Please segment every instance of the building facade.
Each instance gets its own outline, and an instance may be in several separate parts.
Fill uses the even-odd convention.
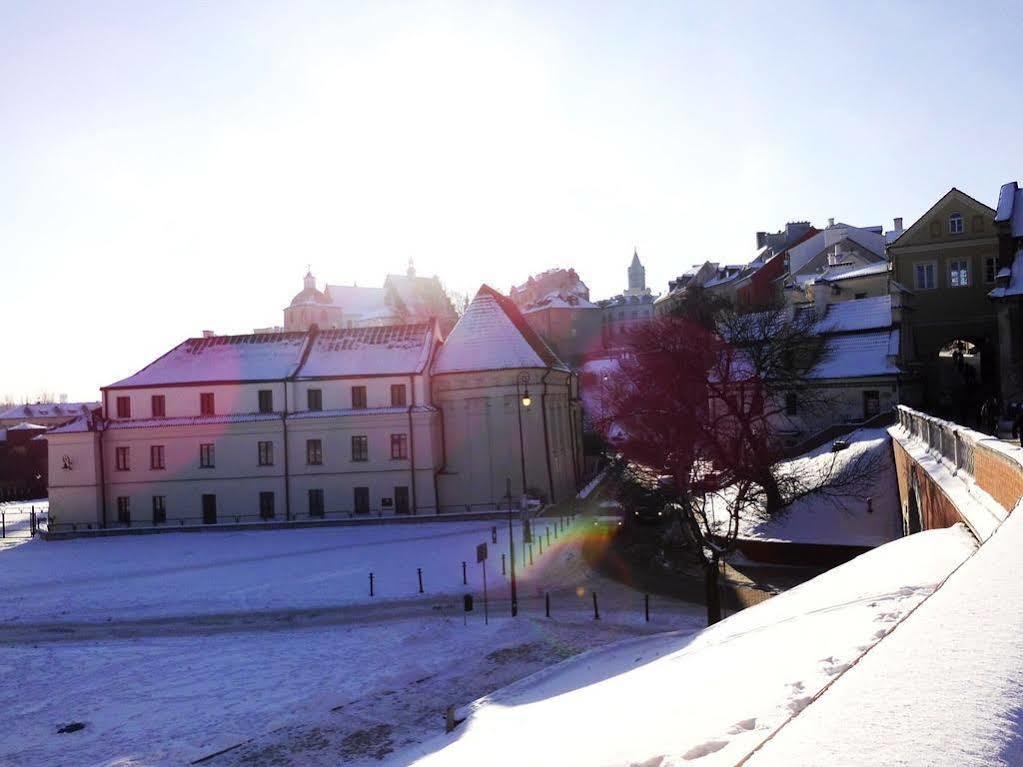
[[[183,525],[401,514],[429,514],[504,506],[510,481],[515,504],[525,486],[551,502],[569,497],[578,482],[580,446],[576,379],[528,325],[512,304],[484,285],[445,343],[438,322],[188,339],[134,375],[103,388],[102,413],[81,418],[49,433],[51,530],[142,525]],[[485,431],[465,413],[492,413]],[[528,404],[515,393],[520,381],[531,390]]]

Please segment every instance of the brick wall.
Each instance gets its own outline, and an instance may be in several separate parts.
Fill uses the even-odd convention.
[[[991,496],[1007,511],[1011,511],[1023,496],[1023,466],[995,450],[980,444],[976,446],[974,457],[974,477],[977,485]]]
[[[965,522],[954,503],[945,494],[937,483],[916,462],[897,441],[892,440],[900,499],[902,504],[905,533],[913,532],[909,517],[911,513],[911,490],[915,490],[921,528],[925,530],[946,528],[960,522]]]

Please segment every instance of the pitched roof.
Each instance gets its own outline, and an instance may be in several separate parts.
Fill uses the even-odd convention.
[[[531,303],[521,311],[525,314],[550,309],[598,309],[599,307],[581,296],[563,291],[553,291]]]
[[[881,261],[875,262],[867,265],[850,268],[842,267],[836,267],[829,269],[820,275],[817,279],[831,282],[849,279],[853,279],[887,273],[890,269],[891,265],[890,261],[886,259]]]
[[[101,402],[75,402],[73,403],[28,403],[14,406],[0,413],[0,419],[16,419],[20,421],[29,421],[33,419],[62,417],[70,419],[100,407]]]
[[[436,355],[432,370],[434,374],[503,369],[528,368],[552,368],[563,370],[568,369],[527,322],[513,302],[489,286],[483,285]]]
[[[223,381],[254,381],[283,379],[293,374],[300,361],[301,353],[307,337],[305,332],[275,333],[189,338],[135,374],[120,380],[106,388],[152,386],[171,384]]]
[[[823,318],[818,322],[817,331],[824,333],[834,333],[858,331],[892,327],[891,296],[887,294],[879,296],[835,303],[828,305]]]
[[[829,357],[815,368],[808,377],[815,379],[855,378],[898,374],[900,370],[891,358],[899,353],[899,331],[894,329],[868,333],[830,336],[828,341]]]
[[[989,212],[993,218],[996,212],[988,206],[953,186],[952,188],[938,199],[934,204],[911,225],[903,230],[899,234],[894,240],[888,242],[888,246],[897,246],[902,238],[915,231],[930,214],[950,197],[957,196]]]
[[[355,328],[319,331],[298,374],[298,378],[367,375],[392,375],[422,373],[430,355],[435,337],[433,322],[418,324]]]
[[[1000,190],[997,209],[994,219],[995,223],[1009,223],[1011,237],[1023,237],[1023,189],[1020,189],[1017,182],[1010,182],[1002,186]]]

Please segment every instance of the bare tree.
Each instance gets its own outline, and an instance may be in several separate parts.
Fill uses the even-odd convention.
[[[697,294],[691,301],[700,303],[633,330],[608,383],[603,428],[615,430],[617,447],[626,459],[648,469],[633,476],[650,496],[671,510],[680,531],[704,564],[709,624],[722,618],[718,584],[721,561],[734,549],[744,521],[779,515],[794,501],[816,493],[823,498],[867,493],[874,468],[869,457],[849,462],[836,457],[813,470],[787,462],[779,432],[785,425],[789,397],[798,397],[803,411],[826,406],[812,373],[828,357],[828,347],[812,312],[794,312],[782,305],[744,316],[721,304],[709,306],[707,297]]]

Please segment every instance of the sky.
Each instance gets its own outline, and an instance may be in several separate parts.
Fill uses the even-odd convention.
[[[549,267],[575,267],[597,299],[622,291],[634,246],[655,292],[695,262],[743,263],[753,257],[756,230],[776,231],[792,220],[890,226],[897,215],[911,223],[953,185],[992,206],[1002,183],[1023,178],[1022,4],[859,3],[443,2],[16,2],[0,0],[0,398],[35,399],[43,392],[97,400],[99,387],[131,374],[179,342],[208,328],[225,335],[283,323],[283,308],[300,289],[307,266],[323,282],[380,286],[387,273],[403,273],[411,257],[420,276],[436,274],[448,288],[471,294],[484,282],[502,291]]]

